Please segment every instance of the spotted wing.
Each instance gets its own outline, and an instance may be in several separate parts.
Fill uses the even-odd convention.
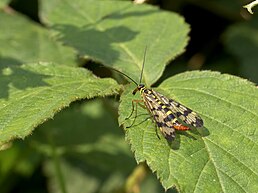
[[[175,137],[175,130],[188,130],[189,128],[185,126],[178,122],[177,118],[172,114],[168,114],[167,112],[170,111],[156,98],[154,94],[149,92],[150,93],[145,93],[143,96],[144,101],[147,108],[153,117],[154,120],[156,124],[159,128],[162,133],[167,140],[172,141]]]
[[[194,127],[202,127],[203,125],[203,121],[199,115],[190,109],[177,102],[174,100],[168,98],[157,92],[153,90],[152,89],[153,94],[164,104],[166,105],[176,118],[178,118],[185,123]]]

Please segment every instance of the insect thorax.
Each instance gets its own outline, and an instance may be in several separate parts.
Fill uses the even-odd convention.
[[[140,91],[140,93],[144,92],[145,88],[146,89],[145,85],[141,83],[142,84],[140,84],[136,87],[132,93],[134,96],[136,93],[136,92]]]

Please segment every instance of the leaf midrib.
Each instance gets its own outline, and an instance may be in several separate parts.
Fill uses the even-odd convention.
[[[249,171],[257,176],[258,176],[258,174],[247,166],[241,161],[231,153],[227,151],[222,147],[216,143],[211,140],[212,139],[207,138],[203,140],[207,149],[208,150],[208,145],[205,141],[205,140],[209,141],[224,152],[227,154],[225,155],[229,155],[235,159],[239,164],[243,166]],[[222,171],[218,168],[220,167],[217,167],[214,161],[212,161],[215,168],[217,172],[217,169],[218,170],[224,173],[226,173]],[[227,175],[228,177],[242,188],[243,188],[239,183],[234,180],[234,179]],[[207,151],[210,156],[209,156],[211,160],[214,160],[211,157],[211,153],[209,153],[209,151]],[[220,180],[220,178],[218,172],[217,173],[217,175]]]

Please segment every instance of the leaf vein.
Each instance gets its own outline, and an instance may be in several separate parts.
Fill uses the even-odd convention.
[[[235,156],[233,154],[226,150],[222,147],[210,139],[208,138],[205,139],[209,141],[222,150],[227,153],[234,158],[241,164],[250,171],[257,176],[258,176],[258,174],[250,168],[247,166],[242,162]]]
[[[246,133],[242,133],[230,126],[225,123],[224,123],[213,117],[209,116],[206,114],[201,116],[203,117],[207,117],[214,121],[215,121],[222,125],[227,127],[227,128],[231,129],[235,132],[236,132],[247,139],[254,143],[256,145],[258,145],[256,141],[252,140],[251,138],[246,135],[244,134]]]
[[[204,166],[201,170],[197,180],[196,183],[195,187],[193,191],[193,193],[195,192],[198,184],[201,176],[204,171],[204,169],[208,164],[210,160],[207,160],[207,161]]]
[[[239,96],[245,96],[254,97],[258,97],[257,93],[256,95],[251,94],[247,92],[243,92],[242,90],[242,92],[226,89],[220,88],[216,89],[218,88],[212,88],[212,90],[219,90],[226,91],[232,94],[233,93],[239,94]],[[172,89],[183,90],[187,90],[200,91],[192,88],[190,88],[174,87]]]
[[[214,166],[214,168],[216,172],[216,174],[218,178],[220,186],[222,190],[222,192],[226,192],[224,186],[223,187],[221,176],[220,178],[219,174],[217,170],[217,167],[214,160],[213,159],[211,155],[211,153],[210,149],[209,149],[207,144],[205,143],[205,139],[204,141],[203,139],[204,143],[205,146],[210,159],[212,162]]]
[[[205,94],[209,96],[220,100],[229,104],[233,106],[239,107],[241,109],[246,112],[248,112],[258,118],[258,115],[254,112],[253,112],[250,110],[241,105],[236,104],[232,102],[217,96],[207,92],[195,89],[187,88],[177,88],[180,90],[187,90],[196,91],[194,92]]]
[[[245,192],[248,192],[243,188],[245,187],[243,187],[236,181],[223,171],[222,170],[218,168],[219,171],[228,177],[230,178],[228,179],[230,179],[236,184]]]

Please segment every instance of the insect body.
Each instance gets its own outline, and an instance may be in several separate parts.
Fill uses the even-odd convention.
[[[134,110],[134,103],[136,103],[136,109],[139,102],[144,102],[145,107],[147,108],[154,121],[166,139],[172,141],[175,137],[175,130],[189,130],[191,126],[198,128],[203,126],[203,120],[194,112],[190,109],[175,101],[166,97],[159,93],[151,89],[146,88],[144,84],[141,83],[144,66],[145,59],[146,53],[146,48],[145,50],[144,57],[140,79],[140,84],[124,73],[112,68],[111,69],[118,72],[123,75],[129,79],[137,86],[133,92],[133,96],[139,91],[143,100],[133,100],[132,102],[133,108],[132,112],[128,118],[130,118]]]
[[[143,98],[143,101],[150,114],[151,114],[157,126],[160,130],[166,139],[172,141],[175,137],[175,130],[187,130],[191,129],[187,126],[199,127],[203,127],[203,120],[194,112],[190,109],[175,101],[166,97],[159,93],[151,89],[147,89],[143,84],[139,84],[133,92],[134,95],[138,90]]]

